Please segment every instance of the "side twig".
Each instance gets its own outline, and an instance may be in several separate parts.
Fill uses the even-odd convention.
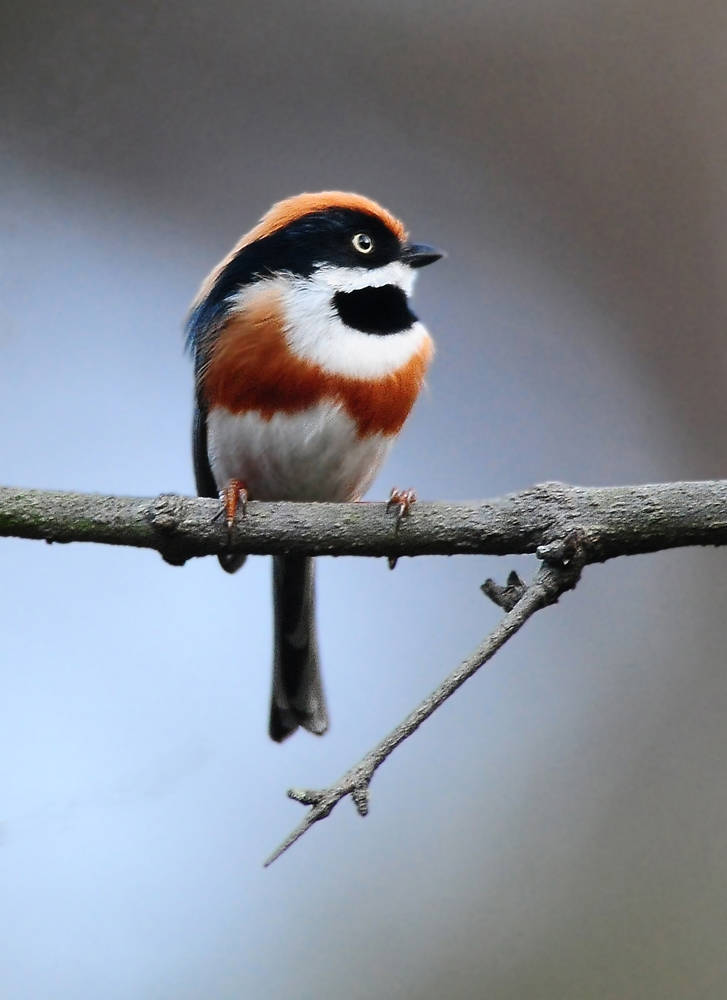
[[[265,863],[266,867],[278,858],[317,822],[328,816],[341,799],[350,795],[360,816],[365,816],[368,811],[369,786],[375,772],[400,743],[405,740],[508,641],[538,610],[556,603],[564,592],[576,586],[585,560],[585,551],[576,535],[539,549],[537,553],[543,561],[530,584],[526,585],[512,572],[505,587],[499,587],[490,579],[482,587],[486,595],[507,612],[504,618],[476,650],[430,695],[387,736],[334,784],[323,790],[289,790],[289,797],[311,808],[305,818],[289,835]]]

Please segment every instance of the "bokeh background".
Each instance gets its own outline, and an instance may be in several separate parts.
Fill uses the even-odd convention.
[[[3,1000],[226,1000],[230,998],[615,998],[724,998],[727,992],[727,557],[721,551],[679,551],[591,568],[576,592],[538,618],[395,755],[375,777],[370,817],[362,822],[347,801],[268,871],[260,863],[302,816],[284,790],[334,780],[426,694],[498,620],[477,585],[528,560],[404,559],[392,574],[382,560],[319,560],[320,635],[333,728],[322,741],[300,733],[280,748],[265,737],[271,646],[270,561],[256,558],[231,579],[210,559],[172,569],[152,552],[0,541],[0,995]],[[727,475],[727,9],[721,0],[367,0],[67,1],[0,2],[0,483],[128,494],[193,493],[189,443],[192,379],[180,332],[187,307],[204,275],[274,200],[306,189],[347,188],[373,196],[406,220],[413,238],[446,248],[448,258],[420,275],[415,305],[439,344],[428,387],[374,490],[413,485],[422,499],[483,499],[545,480],[607,484]]]

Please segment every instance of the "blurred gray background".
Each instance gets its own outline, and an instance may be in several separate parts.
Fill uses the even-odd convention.
[[[477,585],[528,560],[404,559],[392,574],[382,560],[319,560],[320,635],[333,727],[322,741],[300,733],[280,748],[265,737],[271,648],[269,560],[255,559],[231,579],[211,559],[172,569],[152,552],[0,541],[0,997],[4,1000],[226,1000],[230,998],[600,998],[720,998],[727,996],[727,606],[725,553],[681,551],[591,568],[577,591],[538,618],[392,758],[373,780],[371,815],[360,821],[348,801],[266,872],[260,863],[302,816],[285,789],[331,782],[428,693],[498,619]],[[194,491],[189,450],[192,380],[180,332],[187,307],[204,275],[275,200],[307,189],[346,188],[373,196],[405,220],[413,238],[446,248],[449,257],[420,276],[415,306],[438,342],[428,387],[370,497],[412,484],[423,499],[481,499],[545,480],[606,484],[727,475],[727,9],[721,0],[401,0],[78,2],[0,4],[0,483],[146,495]]]

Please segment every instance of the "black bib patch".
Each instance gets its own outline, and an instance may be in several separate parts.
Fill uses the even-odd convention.
[[[339,316],[345,325],[365,333],[376,335],[387,335],[409,330],[418,319],[409,308],[407,296],[401,288],[395,285],[387,285],[378,287],[368,287],[349,292],[335,292],[333,302]]]

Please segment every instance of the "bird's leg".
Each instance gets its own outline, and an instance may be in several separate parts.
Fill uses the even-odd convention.
[[[237,479],[231,479],[226,488],[220,491],[220,499],[223,505],[222,510],[225,516],[228,530],[228,535],[232,535],[232,529],[237,511],[239,506],[244,517],[248,498],[248,492],[243,482]]]
[[[396,530],[398,530],[401,520],[405,517],[409,515],[412,505],[416,502],[417,498],[413,489],[401,490],[396,488],[392,488],[387,505],[387,509],[396,508]]]
[[[409,515],[412,506],[417,500],[415,492],[411,489],[403,490],[392,488],[387,505],[387,509],[395,508],[395,525],[394,534],[398,532],[400,524],[403,518]],[[398,557],[389,555],[388,560],[389,569],[393,570],[397,563]]]

